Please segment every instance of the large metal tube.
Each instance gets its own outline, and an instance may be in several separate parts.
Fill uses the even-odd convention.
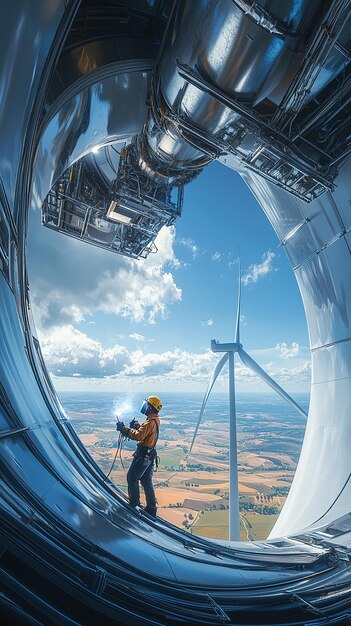
[[[276,6],[277,20],[289,24],[283,37],[282,29],[263,29],[258,16],[266,12],[255,3],[256,23],[242,10],[242,6],[232,0],[204,0],[200,2],[180,2],[173,16],[172,25],[165,39],[156,76],[153,82],[153,104],[145,131],[144,149],[146,153],[158,162],[158,170],[181,170],[192,164],[201,167],[208,159],[201,146],[201,142],[191,142],[181,132],[176,122],[177,118],[188,122],[211,136],[219,139],[240,116],[235,112],[180,76],[178,69],[179,64],[192,68],[223,92],[245,103],[256,104],[267,98],[276,99],[283,85],[289,84],[295,74],[298,48],[301,40],[294,35],[307,31],[321,2],[300,2],[298,8],[293,0]],[[166,116],[169,111],[173,116],[172,121]],[[152,169],[148,168],[148,173],[152,176]]]

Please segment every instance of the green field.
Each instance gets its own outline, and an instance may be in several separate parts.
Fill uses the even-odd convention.
[[[200,514],[192,529],[192,533],[202,536],[217,539],[228,540],[229,536],[229,510],[218,510],[210,511],[210,510]],[[245,529],[240,522],[240,540],[247,540]]]
[[[264,515],[251,512],[245,513],[245,517],[247,521],[252,540],[259,540],[266,539],[271,531],[279,515]]]
[[[192,533],[207,537],[227,540],[229,535],[228,525],[229,523],[229,510],[209,510],[199,515],[198,519],[192,527]],[[278,515],[264,515],[247,512],[245,516],[248,532],[251,540],[261,540],[267,538],[277,519]],[[240,525],[240,539],[247,542],[248,538],[246,529],[241,520]]]
[[[167,467],[174,467],[174,470],[177,470],[179,468],[180,464],[185,458],[185,454],[183,450],[177,448],[175,449],[171,449],[169,450],[165,449],[159,451],[160,461],[160,469],[164,469]]]
[[[274,494],[274,490],[268,486],[262,483],[254,483],[246,482],[243,480],[241,480],[241,477],[239,473],[239,478],[240,484],[256,490],[259,493],[261,493],[265,495],[272,495]]]
[[[201,513],[192,528],[192,533],[207,537],[221,539],[228,539],[228,530],[229,514],[228,510],[218,510],[212,511],[208,510]]]

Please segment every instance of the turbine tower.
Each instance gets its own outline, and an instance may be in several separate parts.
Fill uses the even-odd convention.
[[[297,411],[302,415],[307,418],[306,412],[255,362],[243,348],[240,338],[241,290],[240,262],[239,264],[239,274],[238,299],[234,343],[220,343],[215,340],[211,340],[211,348],[213,352],[224,353],[214,368],[204,398],[188,455],[191,453],[208,399],[215,382],[225,364],[229,360],[229,423],[230,429],[229,446],[229,479],[230,483],[229,490],[229,541],[240,541],[240,527],[239,504],[237,448],[236,410],[235,391],[235,368],[234,356],[236,352],[243,364],[258,376]]]

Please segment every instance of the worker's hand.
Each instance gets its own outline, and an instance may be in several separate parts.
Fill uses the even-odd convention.
[[[123,434],[123,432],[125,428],[125,427],[124,423],[119,421],[118,423],[117,421],[116,427],[117,431],[122,432]]]
[[[140,428],[140,423],[135,419],[134,419],[130,422],[129,426],[130,428],[135,429],[136,429],[136,430]]]

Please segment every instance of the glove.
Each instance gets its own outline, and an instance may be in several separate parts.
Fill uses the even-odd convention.
[[[118,423],[117,421],[116,427],[117,431],[122,432],[123,434],[123,432],[125,428],[125,427],[124,423],[119,421]]]
[[[130,428],[135,429],[136,429],[136,430],[140,428],[140,423],[135,419],[134,419],[130,422],[129,426]]]

